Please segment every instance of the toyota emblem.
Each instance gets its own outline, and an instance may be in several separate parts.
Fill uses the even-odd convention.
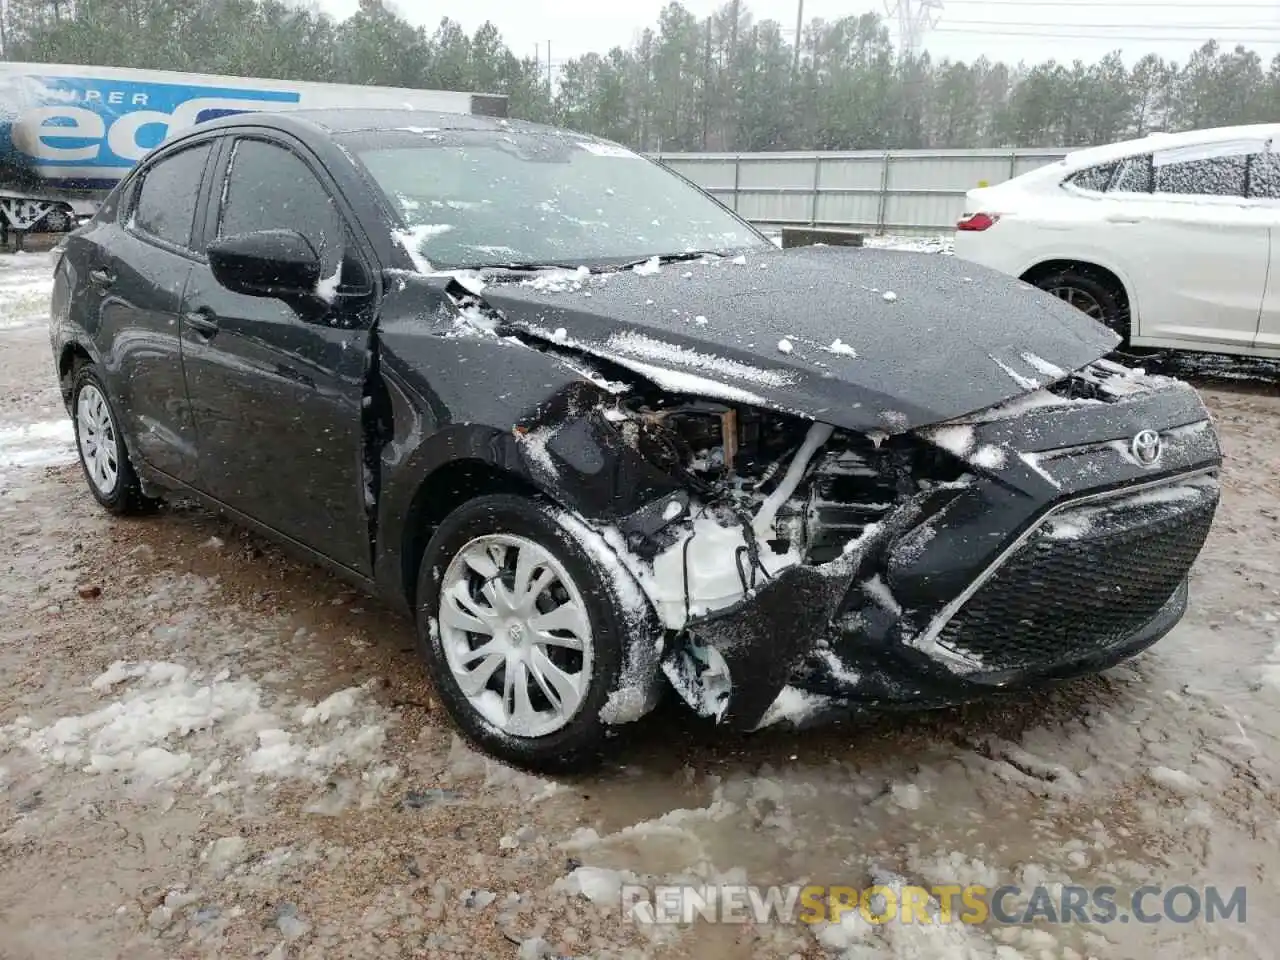
[[[1144,467],[1154,466],[1161,458],[1163,451],[1163,444],[1159,433],[1154,430],[1147,429],[1140,432],[1134,437],[1131,443],[1131,451],[1136,460]]]

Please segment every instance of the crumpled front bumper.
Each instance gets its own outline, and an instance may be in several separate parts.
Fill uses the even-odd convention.
[[[1178,383],[1121,404],[1045,409],[1011,420],[974,425],[978,441],[1015,452],[999,470],[975,470],[972,482],[926,504],[907,503],[852,555],[822,567],[792,567],[735,609],[690,624],[689,637],[719,653],[730,678],[729,695],[718,719],[736,728],[751,729],[777,720],[806,723],[854,708],[928,707],[980,699],[991,692],[1103,670],[1156,642],[1176,625],[1186,610],[1189,572],[1208,535],[1219,500],[1217,473],[1222,457],[1207,414],[1194,391]],[[1160,433],[1165,451],[1157,464],[1143,466],[1122,440],[1150,428]],[[803,694],[801,714],[770,709],[789,688]]]

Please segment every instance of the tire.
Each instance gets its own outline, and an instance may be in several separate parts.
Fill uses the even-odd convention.
[[[451,513],[434,533],[424,552],[417,583],[417,631],[421,650],[439,696],[456,725],[469,740],[497,758],[521,768],[545,772],[565,772],[590,768],[598,764],[607,729],[599,714],[619,680],[630,623],[610,577],[557,518],[557,511],[538,500],[503,494],[475,498]],[[505,615],[506,601],[529,593],[513,589],[519,571],[535,584],[550,577],[525,608],[530,613]],[[566,646],[532,642],[553,629]],[[528,693],[523,716],[517,716],[517,693],[522,685]],[[577,681],[578,699],[572,710],[572,690],[566,695],[565,677]],[[489,643],[497,643],[497,652],[477,658],[472,654]],[[536,618],[561,611],[558,628]],[[485,616],[466,615],[458,596],[467,597],[467,606]],[[458,665],[474,670],[468,677],[457,672]],[[516,661],[505,659],[514,644]],[[581,639],[581,650],[573,649],[574,638]],[[548,661],[560,671],[558,675],[546,667]],[[464,629],[479,624],[485,632]]]
[[[1121,350],[1128,347],[1130,335],[1130,316],[1125,304],[1124,292],[1108,282],[1086,271],[1066,269],[1047,274],[1035,280],[1035,286],[1064,300],[1109,328],[1122,338]]]
[[[132,466],[118,425],[119,421],[106,389],[93,366],[87,364],[79,367],[74,374],[71,398],[71,412],[78,455],[90,491],[97,501],[110,512],[117,515],[131,515],[149,512],[156,503],[143,494],[138,477]]]

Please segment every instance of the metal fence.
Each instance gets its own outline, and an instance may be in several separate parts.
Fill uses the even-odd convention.
[[[985,150],[926,150],[827,152],[656,154],[655,158],[707,190],[746,219],[766,228],[797,225],[858,227],[879,233],[933,233],[950,231],[964,209],[965,191],[984,184],[992,185],[1062,158],[1067,151],[1056,149],[993,149]]]

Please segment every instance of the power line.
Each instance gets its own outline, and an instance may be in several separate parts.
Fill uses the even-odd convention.
[[[1280,21],[1273,24],[1157,24],[1120,23],[1068,24],[1069,27],[1083,29],[1168,30],[1247,31],[1280,29]],[[1050,28],[1061,24],[1050,22],[1044,22],[977,20],[949,20],[941,21],[946,26],[961,26],[1003,30],[1008,27],[1021,28]]]
[[[1206,8],[1203,2],[1171,2],[1171,0],[1123,0],[1088,0],[946,0],[950,6],[978,5],[983,7],[998,6],[1046,6],[1064,9],[1079,7],[1105,7],[1115,9],[1183,9],[1198,10]],[[1275,3],[1253,2],[1218,2],[1212,4],[1212,10],[1231,9],[1260,10],[1276,10]]]
[[[1067,39],[1077,39],[1114,42],[1161,42],[1198,43],[1202,42],[1199,38],[1191,37],[1116,34],[1041,32],[1028,31],[1022,32],[968,29],[960,28],[955,29],[939,26],[934,32],[998,38],[1025,40],[1030,38],[1050,40]],[[1226,39],[1233,43],[1252,43],[1275,44],[1280,43],[1280,35],[1275,36],[1253,38],[1231,37]]]

